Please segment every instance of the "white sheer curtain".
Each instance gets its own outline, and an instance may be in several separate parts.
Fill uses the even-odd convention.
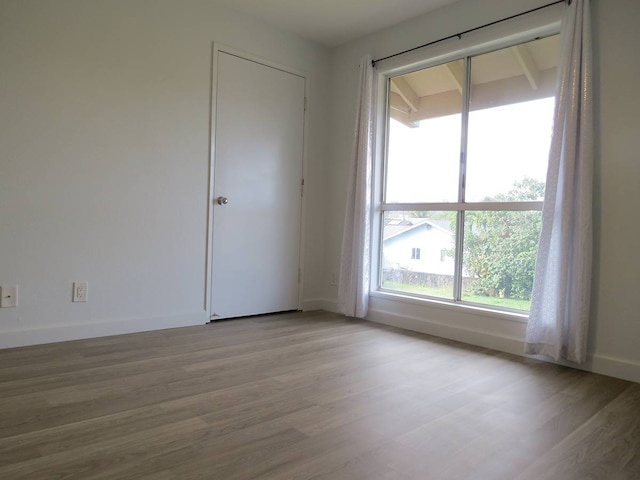
[[[592,207],[593,151],[592,74],[590,10],[588,0],[573,0],[564,13],[561,30],[561,48],[555,114],[543,211],[542,229],[537,260],[530,315],[526,336],[525,353],[540,354],[579,363],[586,361],[586,345],[590,306],[591,267],[592,261]]]
[[[365,55],[360,63],[360,81],[358,97],[358,108],[354,136],[354,144],[351,161],[342,245],[339,278],[338,308],[341,313],[353,317],[364,317],[368,311],[370,278],[371,216],[371,185],[373,154],[373,69],[371,56]]]

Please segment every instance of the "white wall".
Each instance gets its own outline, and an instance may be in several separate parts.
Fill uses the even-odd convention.
[[[637,249],[640,230],[637,208],[640,203],[640,164],[638,158],[640,123],[640,96],[636,82],[640,75],[640,60],[636,51],[640,41],[640,4],[635,0],[592,0],[595,43],[595,76],[597,135],[595,216],[596,222],[596,241],[593,295],[593,315],[589,348],[592,361],[585,367],[602,373],[640,381],[640,256]],[[327,249],[327,278],[338,268],[348,161],[351,148],[359,60],[365,52],[379,58],[504,17],[548,3],[541,0],[463,0],[442,9],[340,47],[334,51],[332,69],[333,102],[331,116],[332,170],[330,180],[332,186],[328,229],[330,242]],[[521,320],[469,310],[459,311],[446,306],[424,306],[415,302],[395,302],[389,299],[373,298],[370,319],[521,354],[525,325]],[[335,306],[336,289],[325,280],[325,306]]]
[[[0,310],[0,347],[207,322],[204,303],[212,41],[216,41],[311,74],[306,202],[309,210],[306,247],[305,296],[314,298],[322,288],[324,213],[321,203],[326,175],[326,101],[328,50],[239,14],[218,8],[209,0],[1,0],[0,9],[0,285],[20,284],[20,308]],[[89,303],[71,303],[72,281],[85,279],[89,284]]]

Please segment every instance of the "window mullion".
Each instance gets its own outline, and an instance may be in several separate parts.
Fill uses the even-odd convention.
[[[459,204],[464,204],[466,192],[467,148],[468,140],[469,108],[471,76],[471,57],[465,57],[464,68],[464,79],[462,104],[461,127],[460,162],[458,200]],[[456,241],[455,270],[454,281],[454,301],[460,301],[462,292],[463,257],[464,235],[464,228],[465,210],[459,210],[457,216]]]

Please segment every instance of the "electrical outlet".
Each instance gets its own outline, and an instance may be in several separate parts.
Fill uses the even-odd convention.
[[[0,287],[0,308],[12,308],[18,306],[18,288],[17,284],[12,286],[4,286]]]
[[[87,302],[88,296],[88,286],[87,282],[73,282],[73,297],[72,302]]]
[[[338,275],[334,270],[332,273],[331,271],[330,281],[330,285],[333,286],[337,286],[338,282]]]

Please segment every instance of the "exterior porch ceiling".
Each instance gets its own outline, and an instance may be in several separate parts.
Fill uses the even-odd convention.
[[[527,101],[551,96],[555,94],[556,73],[559,51],[559,36],[555,35],[477,56],[472,58],[471,75],[471,93],[470,108],[474,110]],[[425,119],[460,113],[464,81],[464,60],[455,61],[392,78],[390,84],[390,97],[391,117],[409,126],[417,126],[418,122]]]

